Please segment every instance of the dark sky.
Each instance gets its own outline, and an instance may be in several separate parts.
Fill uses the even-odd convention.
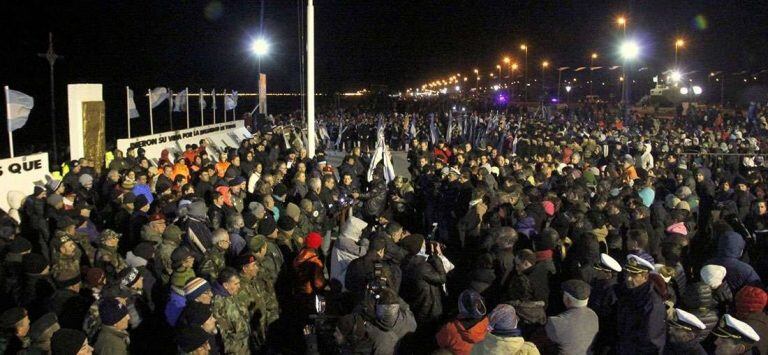
[[[620,33],[613,21],[618,14],[627,14],[629,34],[638,38],[644,49],[643,65],[662,71],[672,64],[674,36],[683,35],[688,42],[680,58],[688,68],[705,71],[722,69],[755,71],[768,66],[768,1],[673,1],[667,0],[585,1],[425,1],[319,0],[316,5],[316,60],[318,92],[348,91],[375,85],[387,85],[396,91],[448,73],[469,72],[473,67],[492,68],[505,53],[520,56],[519,43],[526,42],[531,47],[529,60],[536,64],[546,57],[554,66],[584,66],[591,51],[600,52],[600,64],[615,63],[615,48]],[[56,51],[66,57],[57,66],[57,89],[62,93],[69,82],[104,82],[108,119],[112,111],[109,100],[123,98],[125,84],[140,92],[155,86],[225,88],[253,91],[256,87],[256,59],[248,50],[249,41],[259,32],[260,1],[208,0],[146,1],[30,1],[3,1],[0,7],[2,34],[0,41],[0,82],[33,95],[39,103],[32,118],[47,119],[48,69],[44,61],[34,55],[47,49],[47,32],[54,31]],[[298,10],[307,0],[266,0],[264,30],[273,43],[272,54],[261,63],[268,76],[270,91],[299,91],[299,46]],[[56,97],[63,116],[67,98]]]

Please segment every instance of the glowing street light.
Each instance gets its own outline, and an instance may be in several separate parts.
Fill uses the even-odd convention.
[[[626,25],[627,21],[625,17],[623,16],[621,16],[616,19],[616,23],[620,26],[621,26],[623,31],[623,35],[626,36]]]
[[[498,70],[498,75],[500,79],[502,75],[501,70],[501,65],[496,65],[496,69]]]
[[[673,70],[670,74],[670,77],[673,82],[678,83],[682,78],[682,74],[681,72],[677,70]]]
[[[624,60],[634,60],[639,56],[640,52],[640,48],[636,42],[632,40],[627,40],[620,45],[619,49],[619,53]]]
[[[504,56],[503,61],[505,64],[509,64],[510,63],[510,59],[509,57],[505,57]]]
[[[675,42],[675,61],[674,63],[676,68],[678,65],[678,54],[679,48],[684,47],[685,43],[683,39],[677,39]]]
[[[594,52],[593,52],[590,57],[590,67],[589,71],[590,81],[590,95],[593,95],[593,73],[592,75],[593,70],[592,69],[594,65],[594,60],[598,58],[598,54]]]
[[[269,43],[263,38],[258,38],[252,42],[251,47],[252,52],[257,56],[258,60],[258,70],[261,74],[260,66],[261,58],[269,53]]]

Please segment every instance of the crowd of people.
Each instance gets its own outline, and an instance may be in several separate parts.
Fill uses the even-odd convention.
[[[259,120],[250,139],[221,150],[204,139],[182,151],[164,150],[160,156],[147,156],[143,148],[112,152],[102,168],[85,158],[65,164],[59,176],[29,194],[8,193],[9,210],[0,213],[0,349],[7,354],[297,354],[310,353],[381,354],[768,354],[768,299],[763,282],[768,276],[768,162],[765,118],[759,105],[743,113],[691,107],[671,120],[634,112],[624,117],[601,106],[582,105],[571,109],[544,111],[515,107],[501,111],[392,113],[330,112],[319,119],[317,155],[309,158],[299,122],[288,115]],[[384,142],[393,150],[407,149],[408,169],[392,177],[377,157]],[[342,154],[341,164],[330,164],[332,152]]]

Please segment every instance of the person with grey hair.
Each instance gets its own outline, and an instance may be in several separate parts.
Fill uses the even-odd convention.
[[[241,234],[245,225],[243,216],[238,213],[236,214],[231,214],[227,216],[227,231],[229,232],[230,246],[227,254],[231,257],[239,255],[246,246],[246,242]]]
[[[587,306],[591,290],[590,285],[581,280],[573,279],[562,283],[563,295],[563,302],[567,310],[555,316],[549,317],[545,329],[547,336],[557,347],[557,354],[588,354],[592,352],[592,345],[596,337],[599,327],[598,315]]]

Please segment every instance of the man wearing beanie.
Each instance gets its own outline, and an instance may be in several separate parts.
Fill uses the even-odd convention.
[[[754,344],[754,348],[761,354],[768,354],[768,316],[765,312],[766,305],[768,304],[768,294],[762,289],[755,286],[746,286],[737,292],[735,299],[735,309],[736,307],[735,317],[751,326],[760,336],[760,340]]]
[[[177,330],[176,342],[182,353],[193,355],[206,355],[211,354],[210,335],[201,328],[199,327],[185,327]]]
[[[29,336],[31,344],[30,345],[30,352],[37,353],[49,354],[51,350],[51,338],[53,334],[61,328],[55,313],[47,313],[32,323],[30,327]]]
[[[120,241],[121,235],[114,231],[106,228],[101,234],[100,239],[99,249],[97,250],[95,259],[96,261],[95,265],[105,271],[105,272],[109,280],[115,280],[118,273],[124,269],[127,265],[124,258],[118,251],[118,244]]]
[[[484,340],[474,345],[470,354],[477,355],[508,354],[540,354],[536,345],[523,339],[521,331],[518,326],[519,320],[515,308],[507,304],[500,304],[491,313],[489,317],[489,331]]]
[[[417,327],[413,314],[405,302],[390,288],[384,288],[379,292],[377,301],[372,305],[366,306],[372,308],[371,314],[365,316],[368,318],[365,324],[366,331],[371,337],[375,354],[394,354],[398,348],[398,345],[403,337],[415,331]],[[401,350],[407,350],[404,346]]]
[[[17,302],[27,309],[32,319],[36,319],[46,313],[46,308],[56,288],[50,274],[50,268],[48,262],[42,255],[34,253],[23,255],[22,262],[22,269],[24,274],[20,292],[17,295]]]
[[[293,260],[304,243],[303,236],[294,235],[294,231],[296,226],[296,222],[288,216],[284,215],[279,218],[277,225],[278,229],[278,239],[281,249],[288,260]]]
[[[226,253],[230,246],[229,234],[226,229],[220,228],[213,231],[213,246],[207,250],[200,265],[200,275],[210,280],[215,279],[216,276],[225,266]]]
[[[164,313],[166,321],[171,325],[175,325],[179,315],[186,303],[186,296],[185,288],[191,280],[195,279],[195,275],[192,267],[194,263],[194,258],[191,251],[186,246],[181,246],[174,250],[172,255],[174,271],[170,279],[171,286],[170,289],[170,297],[165,309]]]
[[[63,328],[56,331],[51,338],[51,355],[80,355],[91,354],[94,349],[89,344],[85,333],[79,330]]]
[[[0,331],[2,331],[2,338],[0,338],[0,351],[4,354],[16,354],[26,349],[29,345],[30,318],[27,313],[26,309],[19,307],[15,307],[6,310],[0,314]]]
[[[129,335],[127,331],[130,318],[126,305],[114,298],[104,298],[99,301],[98,309],[102,325],[97,341],[94,346],[95,353],[100,354],[105,354],[128,355]]]
[[[292,265],[296,275],[296,300],[301,308],[301,315],[307,315],[315,313],[314,307],[315,295],[323,293],[323,289],[327,282],[324,275],[324,265],[318,255],[317,251],[322,244],[323,239],[319,232],[310,232],[305,239],[305,245],[293,261]]]
[[[545,327],[547,337],[557,345],[557,354],[587,354],[592,352],[591,348],[598,331],[598,318],[594,311],[587,307],[591,290],[590,285],[581,280],[574,279],[564,282],[561,286],[563,293],[563,302],[567,310],[559,315],[550,317]]]

